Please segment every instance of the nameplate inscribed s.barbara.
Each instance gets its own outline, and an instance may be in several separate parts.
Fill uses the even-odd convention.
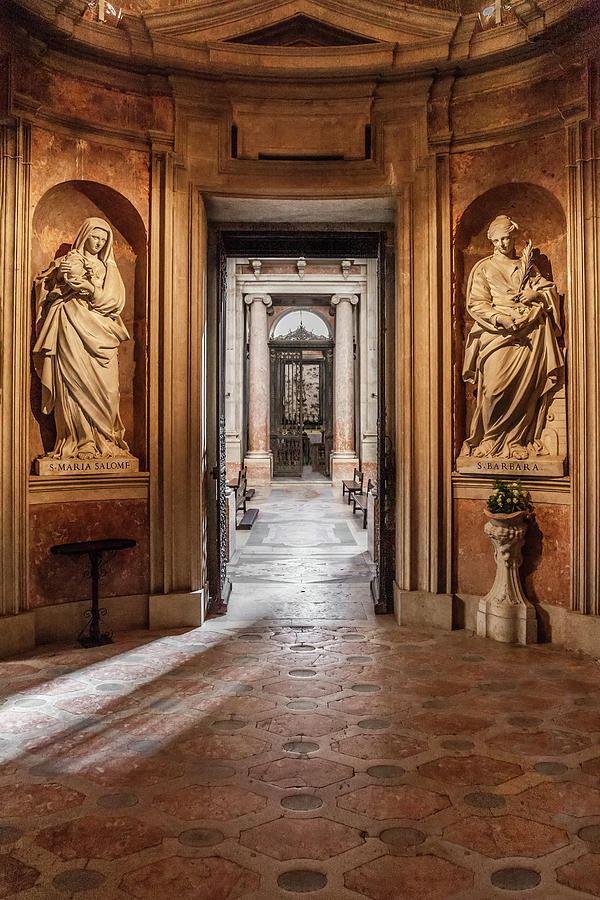
[[[456,468],[459,473],[486,475],[491,475],[502,478],[511,477],[542,477],[555,476],[560,477],[564,475],[564,460],[561,458],[546,456],[533,457],[523,460],[511,458],[479,458],[471,456],[459,456],[456,463]]]
[[[45,457],[35,460],[35,473],[43,477],[68,475],[70,476],[98,474],[127,475],[139,472],[139,460],[133,457],[98,458],[86,460],[82,459],[53,459]]]

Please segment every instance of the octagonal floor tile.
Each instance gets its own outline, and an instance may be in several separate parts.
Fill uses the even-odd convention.
[[[475,733],[490,726],[491,722],[484,719],[458,713],[452,714],[438,714],[428,713],[416,717],[407,722],[414,729],[435,735],[464,733],[468,734]]]
[[[196,758],[203,758],[236,761],[264,753],[270,749],[270,745],[264,741],[254,737],[243,735],[218,735],[201,733],[177,744],[177,749],[186,755]]]
[[[447,796],[410,785],[385,786],[381,785],[370,785],[344,795],[337,800],[338,806],[376,820],[395,819],[405,819],[420,820],[451,805]]]
[[[537,756],[560,756],[578,752],[591,746],[591,740],[585,736],[556,730],[533,732],[505,732],[487,740],[488,745],[516,755]]]
[[[357,716],[369,715],[378,716],[389,716],[395,713],[398,709],[402,710],[406,708],[407,703],[401,703],[388,696],[380,697],[367,696],[361,696],[349,697],[338,700],[331,701],[327,704],[331,710]]]
[[[281,818],[274,821],[260,825],[243,832],[240,837],[240,843],[254,850],[275,858],[279,860],[306,859],[324,860],[344,852],[363,843],[363,839],[357,829],[323,818],[299,819]]]
[[[153,803],[165,812],[180,819],[189,820],[228,820],[249,814],[264,808],[268,799],[234,785],[207,786],[203,785],[191,785],[161,795],[155,798]]]
[[[339,730],[345,726],[345,722],[337,717],[318,714],[296,714],[290,713],[281,715],[271,719],[262,720],[258,725],[273,733],[283,735],[302,735],[314,737],[319,737]]]
[[[124,876],[119,887],[132,897],[142,900],[176,897],[180,900],[233,900],[258,889],[260,884],[260,877],[257,873],[247,869],[227,859],[214,857],[196,858],[172,856],[135,870]]]
[[[343,739],[332,744],[332,749],[345,755],[361,759],[399,759],[416,755],[426,750],[428,745],[422,741],[394,733],[386,733],[374,735],[360,735]]]
[[[600,815],[600,790],[581,784],[566,781],[560,782],[542,783],[526,790],[519,795],[520,799],[534,810],[538,809],[553,813],[565,813],[572,816],[581,817]]]
[[[428,778],[451,784],[490,785],[496,785],[518,776],[522,773],[520,766],[488,757],[476,755],[461,757],[453,757],[445,756],[419,766],[419,773]]]
[[[569,840],[567,835],[563,830],[527,819],[511,815],[486,817],[472,816],[444,829],[444,838],[450,842],[458,844],[493,859],[516,856],[531,857],[539,857],[568,844]]]
[[[163,752],[148,756],[132,755],[126,756],[121,754],[113,759],[108,758],[105,763],[97,762],[87,765],[78,772],[93,781],[104,786],[134,788],[153,786],[165,781],[179,777],[185,772],[185,766],[181,761],[174,759],[169,753]]]
[[[432,855],[424,855],[419,857],[389,856],[381,857],[346,873],[344,879],[346,887],[373,900],[395,900],[395,898],[406,898],[412,900],[443,900],[472,887],[474,878],[473,873],[448,861]]]
[[[37,869],[27,865],[18,859],[8,854],[0,854],[0,898],[5,898],[12,897],[22,892],[34,887],[39,877],[40,873]]]
[[[587,733],[593,733],[600,732],[600,710],[593,710],[581,708],[572,711],[554,720],[559,727],[565,727],[570,729]]]
[[[40,831],[36,837],[36,844],[64,859],[87,858],[116,859],[161,843],[164,834],[159,828],[147,825],[136,819],[126,816],[88,816],[72,820],[62,825],[53,826]]]
[[[256,766],[250,769],[250,776],[270,784],[285,788],[300,787],[323,787],[341,781],[350,779],[354,774],[354,768],[320,758],[300,758],[286,757],[271,762]]]
[[[558,882],[576,891],[581,891],[590,894],[594,897],[600,897],[600,854],[587,853],[576,860],[561,867],[556,870],[556,877]]]
[[[47,816],[80,805],[86,797],[79,792],[65,787],[57,783],[50,783],[46,784],[18,782],[14,784],[3,785],[0,794],[0,816]]]
[[[302,697],[308,697],[312,698],[324,696],[338,692],[341,690],[340,686],[331,682],[324,681],[313,679],[302,679],[298,678],[284,681],[280,681],[265,685],[263,689],[265,692],[277,694],[287,697],[291,699]]]

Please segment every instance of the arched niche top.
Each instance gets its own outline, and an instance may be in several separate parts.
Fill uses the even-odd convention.
[[[56,184],[43,195],[36,206],[33,217],[33,232],[38,233],[51,222],[56,222],[61,218],[60,209],[63,199],[79,195],[83,206],[91,203],[122,235],[137,256],[141,256],[146,252],[147,238],[144,223],[138,211],[126,197],[112,188],[97,182],[82,180],[71,180]],[[63,241],[70,241],[76,236],[72,235],[61,235]]]
[[[270,340],[287,340],[305,341],[315,340],[332,340],[332,333],[328,323],[322,315],[314,310],[304,309],[286,311],[277,318],[271,330]]]
[[[519,230],[516,235],[517,251],[531,238],[534,249],[534,261],[542,275],[556,282],[562,292],[566,289],[566,216],[561,203],[555,195],[545,187],[529,182],[508,182],[490,189],[478,196],[468,205],[457,224],[455,234],[455,268],[458,285],[465,279],[473,264],[479,259],[491,255],[492,247],[487,235],[489,223],[499,214],[507,214],[518,224]]]
[[[457,225],[454,245],[459,252],[469,249],[490,252],[490,243],[487,238],[487,229],[491,220],[500,214],[508,214],[519,226],[519,237],[524,241],[531,239],[537,244],[543,245],[555,241],[566,233],[566,217],[562,205],[556,196],[544,187],[528,182],[510,182],[492,188],[475,198],[464,211]]]

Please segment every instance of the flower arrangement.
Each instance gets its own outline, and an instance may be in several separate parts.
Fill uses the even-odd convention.
[[[499,479],[495,479],[492,492],[487,501],[487,509],[492,513],[508,514],[520,511],[529,511],[531,508],[531,498],[529,492],[522,489],[521,480],[509,482]]]

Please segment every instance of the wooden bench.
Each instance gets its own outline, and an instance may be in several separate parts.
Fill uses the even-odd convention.
[[[360,508],[363,514],[363,522],[362,527],[366,530],[367,524],[368,497],[373,487],[372,479],[368,479],[367,490],[365,494],[359,494],[355,492],[352,496],[353,498],[353,514],[355,513],[357,508]]]
[[[247,503],[255,496],[255,489],[248,489],[247,484],[247,471],[244,466],[239,472],[237,482],[235,483],[236,511],[236,519],[238,510],[243,510],[242,519],[236,525],[236,529],[247,530],[251,528],[259,513],[259,509],[247,509]]]
[[[342,481],[342,496],[344,497],[345,493],[348,492],[348,505],[349,505],[353,496],[363,493],[364,474],[355,468],[354,471],[353,481],[346,480]]]
[[[237,529],[242,530],[250,530],[259,514],[259,508],[248,508],[245,512],[242,518],[237,526]]]

